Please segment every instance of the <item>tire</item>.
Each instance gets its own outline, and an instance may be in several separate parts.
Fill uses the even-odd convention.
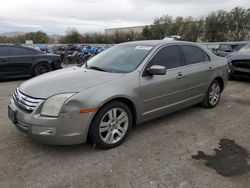
[[[39,63],[41,64],[36,65],[34,69],[34,76],[38,76],[45,73],[50,72],[50,68],[48,64],[44,63]]]
[[[214,80],[209,87],[209,88],[201,104],[202,104],[203,107],[208,108],[213,108],[217,106],[220,100],[222,91],[222,87],[220,82],[216,80]]]
[[[99,148],[104,149],[108,149],[113,148],[123,143],[127,137],[130,131],[132,124],[132,115],[131,111],[127,105],[122,102],[116,101],[114,101],[107,104],[99,110],[92,122],[91,124],[90,131],[90,138],[93,143]]]

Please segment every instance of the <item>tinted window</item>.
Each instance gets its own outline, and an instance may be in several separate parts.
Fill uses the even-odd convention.
[[[200,49],[198,47],[190,46],[185,46],[181,47],[183,48],[184,55],[186,64],[188,65],[197,63],[204,62],[205,60],[205,56],[204,58],[205,53]],[[209,58],[208,56],[207,58]]]
[[[177,46],[169,46],[162,48],[153,58],[150,65],[160,65],[164,66],[168,69],[175,68],[181,66],[181,61],[179,51]]]
[[[0,46],[0,56],[8,56],[8,47]]]
[[[221,46],[220,44],[219,50],[224,51],[231,51],[232,50],[232,46],[226,44],[222,44]]]
[[[30,55],[34,54],[32,49],[25,48],[19,47],[11,47],[9,48],[10,52],[10,55],[15,55],[13,56],[20,55]]]

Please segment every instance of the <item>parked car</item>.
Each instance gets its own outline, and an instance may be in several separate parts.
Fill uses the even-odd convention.
[[[126,139],[132,126],[173,112],[199,103],[208,108],[213,108],[218,104],[221,94],[227,83],[228,75],[228,65],[226,59],[219,57],[197,44],[186,42],[170,42],[162,40],[160,41],[144,41],[119,44],[101,53],[94,57],[81,67],[71,67],[34,78],[21,84],[14,92],[9,107],[9,117],[18,129],[30,137],[42,143],[63,145],[83,143],[89,138],[100,148],[111,148],[119,145]]]
[[[237,52],[231,54],[226,57],[228,61],[229,65],[230,73],[230,78],[239,77],[246,77],[250,78],[250,43],[248,44],[242,48]]]
[[[225,57],[231,53],[236,52],[246,45],[248,43],[241,43],[239,44],[220,44],[218,48],[214,50],[215,54],[222,57]]]
[[[61,65],[60,56],[52,54],[46,54],[36,49],[19,45],[0,45],[0,79],[7,78],[12,78],[28,76],[36,76],[49,72],[53,70],[61,69]]]

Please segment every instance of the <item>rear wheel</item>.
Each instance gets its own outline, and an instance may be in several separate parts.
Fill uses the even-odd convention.
[[[204,99],[202,102],[202,106],[207,108],[211,108],[215,107],[219,103],[222,91],[222,87],[220,82],[216,80],[214,80],[210,86]]]
[[[97,147],[105,149],[112,148],[117,146],[124,142],[129,133],[130,129],[132,125],[132,115],[130,110],[127,105],[123,103],[118,101],[114,101],[114,102],[109,103],[102,108],[100,110],[97,114],[93,121],[91,125],[90,131],[90,135],[92,142],[96,144]]]
[[[50,71],[50,68],[48,64],[44,63],[41,63],[37,65],[36,66],[34,69],[34,75],[36,76],[46,73]]]

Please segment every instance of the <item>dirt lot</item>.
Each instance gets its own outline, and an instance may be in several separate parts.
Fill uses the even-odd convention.
[[[195,187],[199,188],[206,187],[218,187],[233,188],[240,187],[245,188],[250,186],[250,175],[247,156],[243,148],[250,151],[250,81],[230,81],[223,95],[219,106],[214,109],[209,110],[196,106],[138,126],[133,129],[126,142],[118,148],[106,151],[95,149],[89,144],[70,146],[49,146],[36,143],[22,136],[7,118],[7,106],[11,95],[14,90],[22,81],[11,81],[7,82],[0,82],[0,187],[69,187],[144,187],[163,187],[178,188]],[[232,174],[228,176],[219,172],[233,170]],[[234,142],[220,141],[223,137],[234,140]],[[218,150],[214,151],[215,147],[222,150],[225,146],[227,153]],[[233,142],[233,149],[228,149]],[[237,157],[231,157],[233,152]]]

